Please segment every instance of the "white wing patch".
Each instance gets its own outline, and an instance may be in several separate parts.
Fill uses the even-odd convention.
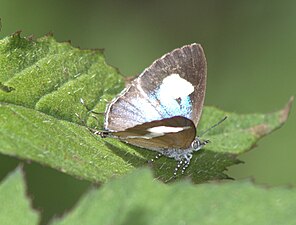
[[[190,94],[194,92],[194,87],[191,83],[186,80],[182,78],[181,78],[179,74],[174,73],[164,78],[162,84],[160,85],[159,92],[160,100],[175,99],[186,97],[190,95]]]
[[[158,127],[153,127],[146,130],[152,133],[160,133],[158,134],[172,133],[181,132],[179,131],[185,130],[190,128],[189,126],[183,127],[176,127],[160,126],[156,126]]]

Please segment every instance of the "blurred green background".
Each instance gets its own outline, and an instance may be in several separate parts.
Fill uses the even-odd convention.
[[[2,23],[1,38],[11,34],[18,30],[22,30],[24,36],[32,35],[39,37],[51,31],[58,41],[70,40],[74,46],[84,48],[105,48],[105,53],[108,63],[118,68],[125,75],[137,75],[146,67],[163,54],[177,47],[194,42],[201,43],[204,48],[208,62],[208,78],[206,100],[206,105],[214,105],[226,110],[240,113],[265,112],[275,111],[283,107],[291,95],[295,95],[296,85],[296,1],[279,1],[257,0],[243,1],[233,0],[175,1],[89,1],[57,0],[45,1],[29,0],[25,1],[15,0],[0,0],[0,16]],[[237,179],[252,177],[257,183],[272,185],[296,185],[296,153],[296,117],[293,107],[289,119],[284,127],[261,140],[256,148],[239,158],[246,162],[229,169],[228,174]],[[44,211],[43,223],[56,213],[60,214],[73,205],[90,185],[88,182],[81,181],[31,162],[24,162],[27,179],[29,195],[33,198],[34,207]],[[10,157],[0,155],[0,180],[20,162]]]

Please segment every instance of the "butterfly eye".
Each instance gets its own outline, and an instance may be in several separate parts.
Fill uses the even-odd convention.
[[[198,150],[202,144],[201,143],[199,139],[197,138],[192,142],[191,146],[194,150]]]

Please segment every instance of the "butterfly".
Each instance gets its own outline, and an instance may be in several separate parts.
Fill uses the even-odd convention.
[[[180,168],[182,175],[189,165],[192,157],[192,153],[199,150],[208,143],[208,140],[202,142],[196,134],[196,128],[199,122],[202,112],[203,105],[205,97],[207,73],[207,67],[205,55],[203,49],[200,44],[193,43],[171,51],[155,61],[137,77],[116,97],[108,104],[105,113],[104,131],[96,131],[95,133],[105,138],[106,137],[116,138],[123,142],[160,153],[155,158],[162,156],[173,158],[178,162],[174,172],[175,177]]]

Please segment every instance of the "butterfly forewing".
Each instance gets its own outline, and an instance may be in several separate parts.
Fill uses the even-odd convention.
[[[162,118],[161,113],[156,109],[151,104],[149,100],[145,94],[138,91],[135,86],[131,85],[126,89],[124,91],[120,98],[116,98],[114,103],[113,101],[109,106],[105,118],[105,130],[117,131],[124,130],[131,127],[150,121],[156,120]]]
[[[123,131],[141,124],[166,118],[170,118],[176,116],[182,116],[192,120],[196,126],[198,122],[201,114],[205,94],[206,78],[206,61],[202,47],[197,44],[191,44],[175,50],[165,55],[156,61],[134,80],[131,83],[121,94],[110,103],[106,110],[105,129],[113,131]]]
[[[144,148],[155,150],[164,149],[185,149],[189,148],[196,135],[196,131],[194,123],[190,120],[184,117],[178,116],[169,118],[145,123],[123,130],[125,131],[113,132],[112,135],[127,143]]]

